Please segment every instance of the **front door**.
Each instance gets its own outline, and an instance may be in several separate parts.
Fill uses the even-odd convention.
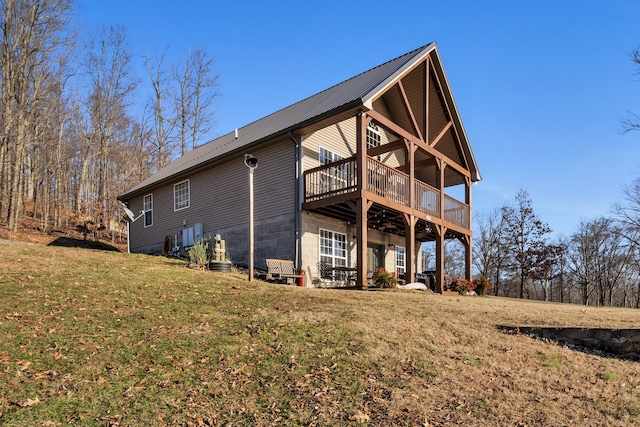
[[[381,245],[373,244],[369,243],[367,246],[367,262],[368,272],[367,277],[371,278],[372,274],[379,268],[384,266],[383,258],[384,252],[384,247]]]

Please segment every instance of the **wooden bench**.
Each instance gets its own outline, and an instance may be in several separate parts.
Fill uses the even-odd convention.
[[[287,280],[288,283],[290,279],[300,278],[305,276],[296,273],[293,261],[289,260],[270,259],[266,259],[266,263],[268,268],[267,276],[267,280],[278,280],[283,279]]]

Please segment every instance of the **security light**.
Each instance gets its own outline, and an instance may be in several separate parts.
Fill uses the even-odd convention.
[[[244,157],[244,161],[245,165],[251,169],[253,169],[257,168],[258,164],[258,159],[251,154],[245,154]]]

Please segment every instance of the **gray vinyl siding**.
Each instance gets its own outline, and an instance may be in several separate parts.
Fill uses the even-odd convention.
[[[185,225],[192,226],[196,223],[203,223],[204,235],[215,234],[222,230],[247,224],[249,213],[249,172],[243,161],[243,154],[229,158],[195,174],[179,178],[145,194],[153,194],[154,206],[154,226],[144,228],[142,219],[131,224],[131,249],[146,248],[145,252],[152,252],[153,247],[160,249],[166,236],[180,234]],[[295,145],[289,139],[263,144],[260,149],[250,151],[260,161],[254,173],[254,218],[256,223],[275,217],[294,214],[295,209]],[[190,186],[190,207],[174,212],[174,184],[182,182],[189,178]],[[129,201],[130,208],[135,212],[139,212],[142,208],[143,195]]]

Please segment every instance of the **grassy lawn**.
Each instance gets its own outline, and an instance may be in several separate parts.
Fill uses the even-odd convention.
[[[433,426],[456,425],[597,425],[620,426],[640,424],[640,363],[577,352],[551,342],[498,332],[497,324],[640,328],[640,311],[542,303],[486,297],[445,297],[413,291],[350,291],[305,289],[259,282],[249,283],[240,275],[192,271],[181,262],[164,258],[35,245],[0,244],[0,426],[154,426],[381,425]]]

